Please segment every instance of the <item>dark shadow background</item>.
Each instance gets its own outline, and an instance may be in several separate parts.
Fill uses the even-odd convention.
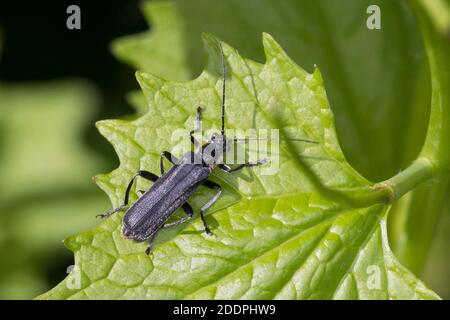
[[[109,45],[112,40],[121,36],[147,30],[148,26],[139,10],[140,0],[85,1],[81,0],[67,0],[55,1],[46,0],[42,1],[0,1],[0,25],[3,35],[3,43],[0,64],[0,82],[20,82],[41,81],[74,77],[91,80],[100,91],[102,96],[101,110],[96,119],[114,118],[133,112],[124,99],[125,93],[137,86],[132,70],[115,59],[109,51]],[[86,135],[89,143],[109,157],[115,157],[106,141],[92,128]],[[66,28],[66,21],[69,16],[66,12],[67,6],[77,4],[81,10],[81,30],[70,30]]]

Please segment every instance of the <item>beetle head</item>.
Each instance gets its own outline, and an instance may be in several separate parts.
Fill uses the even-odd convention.
[[[203,161],[209,165],[213,164],[220,163],[224,153],[230,149],[233,142],[231,139],[228,139],[223,135],[219,133],[214,133],[211,137],[209,141],[203,145],[202,151],[203,153]]]

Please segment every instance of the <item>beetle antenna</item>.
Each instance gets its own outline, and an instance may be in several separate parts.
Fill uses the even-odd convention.
[[[222,45],[220,42],[220,47],[222,63],[223,73],[222,92],[222,119],[221,128],[221,135],[224,136],[225,126],[225,113],[226,85],[226,69],[225,58]]]
[[[235,142],[239,142],[258,141],[265,141],[276,140],[273,138],[234,138],[233,141]],[[296,141],[309,143],[314,144],[319,144],[319,142],[312,140],[308,139],[296,138],[290,138],[286,139],[278,139],[281,141],[285,141],[287,140],[292,141]]]

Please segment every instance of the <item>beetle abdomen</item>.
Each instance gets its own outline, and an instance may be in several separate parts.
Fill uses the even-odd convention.
[[[200,185],[208,178],[212,171],[209,167],[198,164],[181,164],[174,166],[154,183],[152,187],[139,198],[129,209],[126,213],[123,219],[123,227],[122,232],[125,237],[139,241],[145,240],[158,231],[174,211],[181,207],[193,194]]]

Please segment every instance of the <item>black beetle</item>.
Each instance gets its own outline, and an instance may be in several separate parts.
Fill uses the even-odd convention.
[[[223,71],[222,94],[222,113],[221,132],[213,134],[210,140],[202,144],[195,139],[194,134],[200,127],[202,109],[198,107],[195,124],[195,130],[190,132],[190,138],[195,148],[194,152],[188,152],[179,161],[168,151],[162,152],[160,159],[161,177],[147,171],[141,170],[134,175],[126,190],[124,202],[121,206],[98,216],[104,218],[127,207],[132,186],[137,177],[142,177],[155,183],[128,209],[123,218],[122,234],[125,238],[140,241],[149,240],[149,244],[145,252],[149,255],[154,237],[161,228],[176,226],[190,219],[193,215],[193,210],[188,201],[194,193],[201,185],[216,190],[215,195],[202,206],[199,213],[207,233],[212,234],[204,216],[205,211],[215,203],[223,192],[220,185],[208,179],[214,169],[218,168],[229,173],[247,167],[257,166],[266,163],[265,159],[254,162],[248,162],[232,168],[220,161],[224,153],[229,149],[233,142],[247,140],[245,139],[227,139],[225,135],[225,111],[226,65],[222,47],[220,44]],[[180,207],[184,210],[186,216],[172,223],[166,223],[169,217]],[[165,174],[163,162],[164,157],[174,165]],[[293,139],[291,140],[317,143],[306,139]]]

